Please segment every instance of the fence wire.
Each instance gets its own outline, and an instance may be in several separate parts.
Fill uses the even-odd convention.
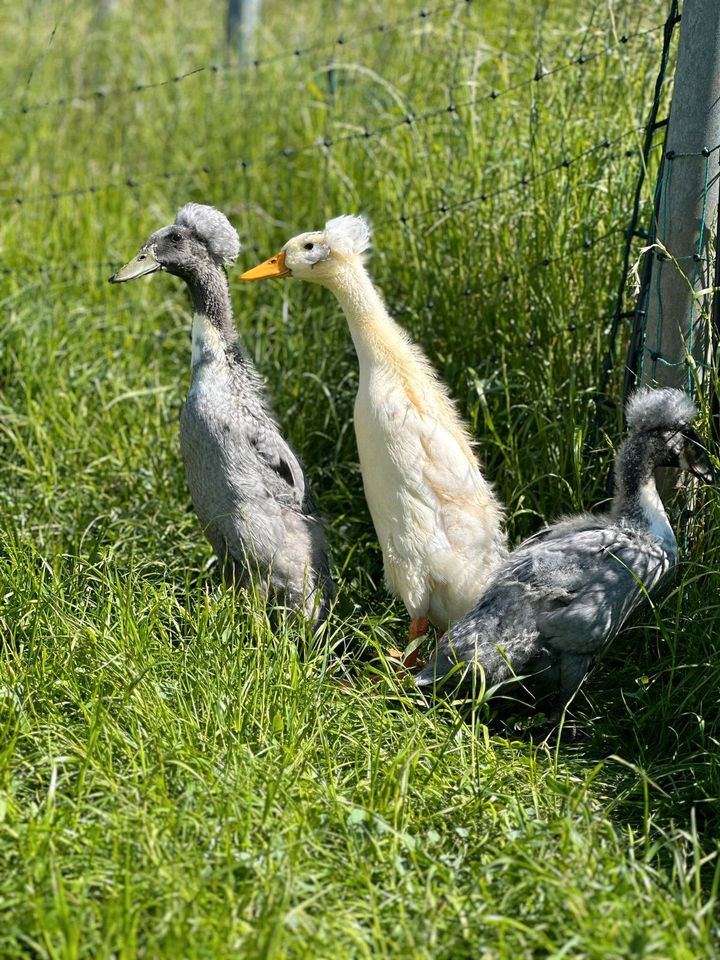
[[[340,47],[345,47],[373,34],[388,34],[414,23],[425,22],[444,13],[451,13],[469,7],[474,0],[455,0],[451,2],[421,9],[414,14],[403,16],[393,20],[384,20],[362,29],[340,36],[330,42],[324,40],[301,46],[296,46],[243,63],[232,61],[205,64],[160,80],[110,88],[100,87],[30,104],[16,104],[0,111],[0,116],[20,116],[56,108],[67,108],[94,101],[102,101],[118,97],[139,94],[177,84],[204,74],[217,76],[230,71],[239,73],[256,72],[269,65],[289,60],[297,61],[312,54],[324,52],[330,53]]]
[[[326,157],[345,145],[380,142],[404,130],[415,130],[434,121],[453,123],[463,111],[482,106],[492,110],[492,105],[527,88],[547,85],[553,78],[574,70],[582,77],[585,66],[629,49],[632,44],[663,30],[663,47],[651,122],[643,127],[633,127],[617,136],[603,138],[575,154],[562,148],[559,154],[539,170],[529,169],[507,183],[459,198],[444,197],[418,208],[409,204],[402,207],[400,215],[374,221],[377,228],[406,228],[424,221],[431,232],[449,219],[487,204],[500,196],[523,195],[533,184],[567,170],[595,154],[631,157],[638,153],[637,148],[621,149],[624,142],[645,132],[641,169],[646,167],[655,131],[660,127],[657,114],[673,29],[679,19],[676,1],[667,22],[642,29],[628,30],[594,48],[589,36],[599,3],[594,6],[590,22],[585,27],[575,53],[556,62],[539,52],[536,64],[526,77],[503,85],[483,84],[482,90],[473,89],[471,96],[459,96],[460,90],[478,84],[469,80],[448,84],[446,102],[418,112],[335,136],[329,131],[308,143],[283,147],[256,157],[245,157],[218,164],[204,164],[178,170],[165,170],[141,176],[127,170],[106,181],[0,198],[0,205],[12,209],[15,217],[28,208],[115,191],[134,191],[148,184],[183,180],[280,163],[292,164],[297,157],[314,152]],[[205,64],[165,79],[124,87],[98,88],[31,104],[16,104],[0,112],[0,117],[25,116],[51,109],[70,110],[90,101],[104,102],[114,97],[146,93],[164,87],[181,84],[203,74],[215,77],[230,71],[251,75],[269,64],[300,59],[324,52],[330,54],[373,34],[386,34],[468,8],[474,0],[457,0],[377,23],[332,40],[313,42],[260,57],[247,64],[227,63]],[[523,277],[535,275],[626,235],[624,277],[641,207],[641,181],[635,197],[632,227],[591,225],[582,227],[582,239],[564,251],[523,265]],[[83,275],[104,276],[118,264],[105,260],[50,268],[41,263],[3,264],[0,273],[15,277],[21,286],[28,276],[70,285]],[[503,270],[495,276],[484,276],[481,283],[467,283],[459,294],[470,299],[517,279],[514,274]],[[611,335],[612,353],[622,317],[619,311]],[[495,58],[505,57],[504,49]],[[332,59],[325,69],[333,69]]]
[[[540,171],[524,174],[514,181],[495,189],[489,189],[458,201],[441,200],[425,209],[403,212],[399,216],[377,221],[374,226],[379,229],[395,225],[405,226],[423,219],[436,218],[430,229],[435,229],[456,213],[485,204],[501,196],[526,190],[530,185],[561,171],[566,171],[588,158],[599,153],[609,153],[622,143],[637,135],[644,128],[632,128],[611,139],[606,138],[574,155],[562,156]],[[65,277],[84,272],[99,272],[113,265],[105,260],[84,264],[76,263],[68,267],[51,268],[43,264],[6,264],[0,267],[0,275],[26,274],[30,271],[49,277],[58,274]],[[608,233],[594,241],[586,237],[580,249],[586,250],[610,236],[616,235],[623,228],[614,228]],[[547,257],[528,267],[531,271],[548,266],[561,260],[563,256]],[[510,279],[510,274],[503,274],[496,282],[501,283]],[[636,151],[628,150],[624,154],[631,157]]]
[[[643,323],[645,317],[642,294],[636,307],[630,310],[624,308],[633,245],[638,239],[651,243],[652,226],[646,231],[641,231],[639,227],[642,192],[648,168],[654,135],[658,129],[667,128],[667,120],[658,121],[672,44],[677,26],[681,19],[678,7],[678,0],[672,0],[670,11],[663,27],[663,43],[651,107],[646,125],[640,167],[636,184],[630,221],[626,229],[622,271],[608,338],[608,345],[600,376],[596,404],[595,427],[591,434],[592,442],[596,442],[603,408],[616,406],[607,395],[608,387],[615,365],[619,338],[623,322],[631,319],[635,321],[631,334],[631,342],[627,368],[632,374],[629,378],[626,371],[624,387],[624,400],[634,384],[636,365],[634,354],[637,348],[637,327]]]
[[[49,191],[33,195],[16,195],[0,199],[0,205],[20,207],[94,195],[114,190],[133,189],[152,183],[189,178],[203,174],[210,175],[236,170],[246,170],[250,167],[265,167],[311,152],[328,150],[338,146],[356,142],[376,141],[403,129],[412,128],[442,117],[450,117],[460,111],[486,104],[492,104],[529,86],[548,80],[573,68],[580,68],[625,46],[632,41],[653,34],[664,27],[655,27],[620,35],[615,44],[593,52],[576,54],[553,68],[537,67],[529,78],[501,87],[493,86],[479,94],[463,99],[455,99],[454,94],[460,84],[451,87],[449,100],[442,105],[416,114],[407,114],[391,122],[334,137],[326,134],[309,143],[298,146],[287,146],[255,158],[245,157],[222,164],[207,164],[181,170],[167,170],[147,176],[139,176],[127,171],[111,181]],[[563,160],[560,165],[569,166],[572,161]],[[460,0],[464,4],[470,0]]]
[[[256,73],[264,67],[288,60],[298,61],[312,54],[324,52],[330,54],[339,48],[346,48],[361,39],[374,34],[389,34],[412,23],[427,22],[441,14],[455,12],[469,7],[473,0],[455,0],[455,2],[419,10],[416,14],[382,22],[337,38],[334,42],[321,41],[300,47],[294,47],[244,63],[233,62],[207,63],[156,81],[138,82],[134,84],[107,88],[99,87],[29,104],[17,103],[0,109],[0,118],[27,116],[52,109],[73,109],[91,102],[105,102],[115,98],[137,95],[179,84],[202,75],[216,78],[228,72],[237,74]],[[585,45],[590,28],[589,24],[578,52],[555,67],[544,67],[540,61],[532,77],[499,90],[489,90],[486,96],[492,100],[516,91],[529,84],[565,71],[575,66],[583,66],[608,54],[613,47],[621,47],[663,29],[663,25],[624,33],[598,50],[586,52]],[[494,58],[504,58],[506,51],[500,51]],[[333,61],[329,60],[327,69],[333,69]]]

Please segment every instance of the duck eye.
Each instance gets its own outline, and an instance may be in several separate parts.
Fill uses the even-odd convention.
[[[172,243],[179,243],[182,239],[180,234],[176,232],[173,232],[173,233],[169,235],[169,238]]]
[[[314,248],[314,244],[311,242],[309,242],[304,245],[304,249],[307,250],[311,250]]]

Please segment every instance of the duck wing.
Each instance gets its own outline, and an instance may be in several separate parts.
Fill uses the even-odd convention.
[[[297,457],[289,445],[277,431],[259,423],[249,439],[261,463],[266,469],[264,475],[268,494],[279,499],[287,505],[301,509],[306,499],[306,491],[304,473]]]
[[[556,649],[576,653],[595,654],[612,639],[635,608],[657,585],[673,564],[673,559],[660,541],[638,529],[607,523],[587,529],[570,526],[537,540],[526,548],[522,547],[512,556],[508,571],[502,574],[528,586],[539,638]]]
[[[567,688],[566,676],[579,683],[595,655],[610,641],[646,595],[652,591],[672,566],[674,559],[657,539],[637,529],[620,527],[616,524],[583,518],[581,523],[569,521],[545,529],[515,550],[491,581],[475,607],[440,639],[437,657],[416,677],[420,685],[428,685],[456,668],[460,679],[470,672],[457,667],[462,662],[482,665],[488,688],[518,676],[547,671],[546,681]]]

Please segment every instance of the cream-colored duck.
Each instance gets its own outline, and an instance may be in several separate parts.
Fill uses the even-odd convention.
[[[428,619],[442,630],[471,609],[496,567],[506,556],[502,508],[481,471],[466,428],[446,390],[420,348],[391,317],[364,266],[363,255],[370,245],[370,229],[364,218],[343,215],[328,222],[321,232],[304,233],[288,241],[278,255],[243,274],[243,281],[286,276],[322,284],[335,294],[345,313],[359,361],[359,386],[354,409],[354,423],[365,494],[382,550],[387,586],[404,601],[411,617],[410,640],[426,632]]]

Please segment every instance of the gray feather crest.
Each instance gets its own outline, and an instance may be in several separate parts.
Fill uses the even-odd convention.
[[[195,203],[188,203],[179,210],[176,217],[176,224],[191,229],[206,245],[211,255],[220,262],[229,263],[236,259],[240,252],[241,246],[237,232],[225,215],[212,206]]]
[[[688,428],[697,415],[696,405],[688,395],[681,390],[672,388],[655,389],[647,387],[640,390],[631,397],[626,408],[627,425],[630,431],[648,431],[660,429],[669,430]]]

